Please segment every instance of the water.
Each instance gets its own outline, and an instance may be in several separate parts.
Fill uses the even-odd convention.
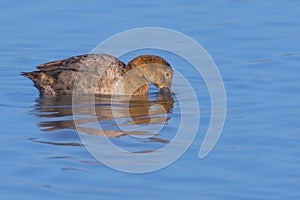
[[[0,193],[3,199],[39,198],[48,199],[130,199],[134,198],[155,199],[197,199],[201,198],[206,199],[298,199],[300,195],[298,188],[300,182],[299,135],[299,98],[298,64],[300,59],[299,44],[300,38],[299,1],[245,1],[223,0],[212,3],[202,1],[146,2],[134,1],[130,3],[110,1],[105,2],[61,1],[42,2],[31,0],[0,2],[0,21],[2,29],[0,35],[0,73],[1,171]],[[165,169],[150,173],[135,175],[115,171],[96,161],[83,146],[73,126],[68,99],[48,99],[40,98],[36,90],[29,81],[19,75],[20,71],[32,71],[36,65],[49,61],[87,53],[101,41],[116,33],[132,28],[145,26],[159,26],[178,30],[192,37],[206,48],[218,66],[224,80],[227,96],[227,114],[225,126],[219,141],[209,156],[202,160],[198,159],[197,155],[209,122],[209,97],[203,81],[193,77],[193,73],[185,72],[191,81],[200,85],[198,96],[201,108],[200,128],[194,142],[182,157]],[[173,138],[179,120],[178,103],[175,98],[168,116],[169,134],[162,134],[153,139],[135,139],[125,136],[110,139],[115,143],[132,151],[144,151],[160,148]],[[153,89],[149,102],[161,102]],[[176,68],[181,66],[171,59]]]

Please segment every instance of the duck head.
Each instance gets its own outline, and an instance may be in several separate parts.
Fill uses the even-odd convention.
[[[159,89],[161,93],[168,95],[172,95],[171,87],[172,89],[172,83],[173,71],[169,63],[161,57],[152,55],[142,55],[135,58],[128,63],[127,68],[130,69],[136,69],[143,78],[150,82],[154,85]]]

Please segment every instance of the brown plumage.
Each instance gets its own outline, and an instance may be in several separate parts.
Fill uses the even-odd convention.
[[[158,88],[164,92],[170,93],[171,89],[172,79],[173,72],[169,63],[159,56],[149,55],[142,55],[135,58],[129,62],[127,66],[122,62],[113,56],[104,54],[89,54],[76,56],[62,60],[54,61],[37,66],[38,71],[20,73],[24,76],[27,77],[33,81],[34,85],[40,92],[40,94],[56,95],[71,94],[75,92],[79,94],[117,95],[144,95],[148,93],[149,86],[149,82],[153,83]]]

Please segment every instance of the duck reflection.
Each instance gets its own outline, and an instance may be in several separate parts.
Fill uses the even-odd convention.
[[[37,116],[44,120],[37,125],[42,128],[40,129],[46,132],[65,129],[73,129],[87,134],[111,137],[118,137],[126,135],[147,135],[151,134],[151,126],[154,126],[158,124],[162,125],[170,119],[168,113],[172,112],[173,105],[174,101],[172,97],[161,94],[155,94],[150,97],[148,96],[134,96],[129,99],[122,97],[113,98],[106,96],[98,96],[94,98],[95,104],[90,104],[90,98],[82,96],[76,98],[76,100],[72,107],[72,96],[41,96],[36,100],[35,113]],[[150,129],[144,129],[140,130],[136,127],[146,126],[148,125]],[[98,123],[100,125],[102,130],[99,130],[99,126],[94,125]],[[76,119],[76,125],[75,127],[74,118]]]

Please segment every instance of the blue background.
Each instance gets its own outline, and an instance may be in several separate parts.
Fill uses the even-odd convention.
[[[133,1],[127,2],[111,1],[72,1],[62,0],[44,1],[30,0],[28,1],[0,1],[0,8],[0,122],[1,126],[0,147],[0,193],[2,199],[121,199],[248,199],[299,199],[300,170],[299,102],[300,20],[300,2],[295,0],[283,1],[276,0],[268,1],[242,0],[199,1]],[[202,160],[197,157],[205,129],[201,127],[197,137],[187,152],[172,165],[162,170],[152,173],[136,175],[119,172],[98,163],[82,146],[58,145],[62,143],[80,143],[76,132],[68,129],[45,132],[37,125],[44,120],[35,109],[39,98],[38,93],[29,81],[18,75],[22,71],[32,71],[37,64],[78,54],[89,53],[98,43],[121,31],[144,26],[154,26],[174,29],[188,35],[204,46],[216,63],[223,77],[226,89],[228,107],[226,123],[219,141],[209,156]],[[204,113],[204,126],[208,123],[209,115]],[[175,124],[178,119],[175,111],[172,119]],[[208,107],[206,98],[203,105]]]

